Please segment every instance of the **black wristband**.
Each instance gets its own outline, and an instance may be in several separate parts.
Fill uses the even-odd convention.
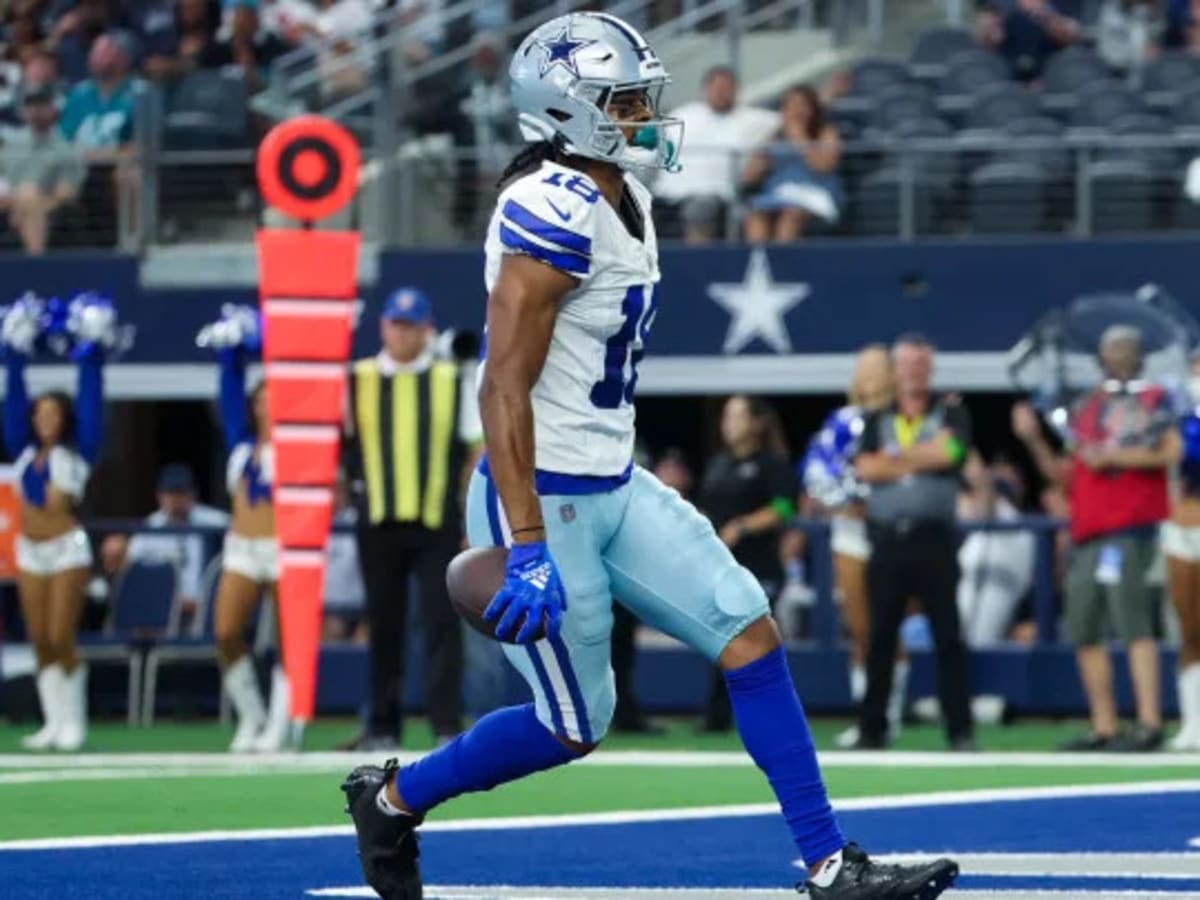
[[[512,530],[510,534],[516,535],[528,532],[539,531],[545,531],[545,525],[538,525],[536,526],[531,526]]]

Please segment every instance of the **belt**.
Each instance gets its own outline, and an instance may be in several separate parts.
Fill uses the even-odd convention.
[[[894,536],[905,537],[924,532],[938,531],[951,532],[955,528],[954,523],[938,519],[918,518],[913,517],[896,519],[888,522],[868,521],[868,528],[879,533]]]

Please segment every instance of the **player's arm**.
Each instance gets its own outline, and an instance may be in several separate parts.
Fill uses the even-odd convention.
[[[534,483],[535,456],[534,431],[531,391],[540,376],[549,348],[559,301],[577,285],[574,278],[523,254],[505,255],[487,306],[487,353],[479,400],[490,470],[516,544],[545,540],[541,510]]]

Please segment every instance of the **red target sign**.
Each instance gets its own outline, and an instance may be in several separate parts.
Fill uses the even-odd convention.
[[[257,160],[257,176],[261,192],[267,203],[294,218],[309,221],[325,218],[337,213],[353,199],[357,186],[360,158],[359,146],[352,134],[336,122],[314,115],[303,115],[282,123],[271,130],[260,145]]]

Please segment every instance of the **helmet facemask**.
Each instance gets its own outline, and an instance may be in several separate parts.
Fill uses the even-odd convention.
[[[575,148],[583,155],[611,162],[624,169],[662,169],[672,173],[680,170],[678,159],[684,131],[682,119],[659,116],[660,102],[666,79],[656,79],[638,83],[614,85],[582,80],[572,87],[572,93],[579,99],[591,103],[596,111],[590,146]]]

